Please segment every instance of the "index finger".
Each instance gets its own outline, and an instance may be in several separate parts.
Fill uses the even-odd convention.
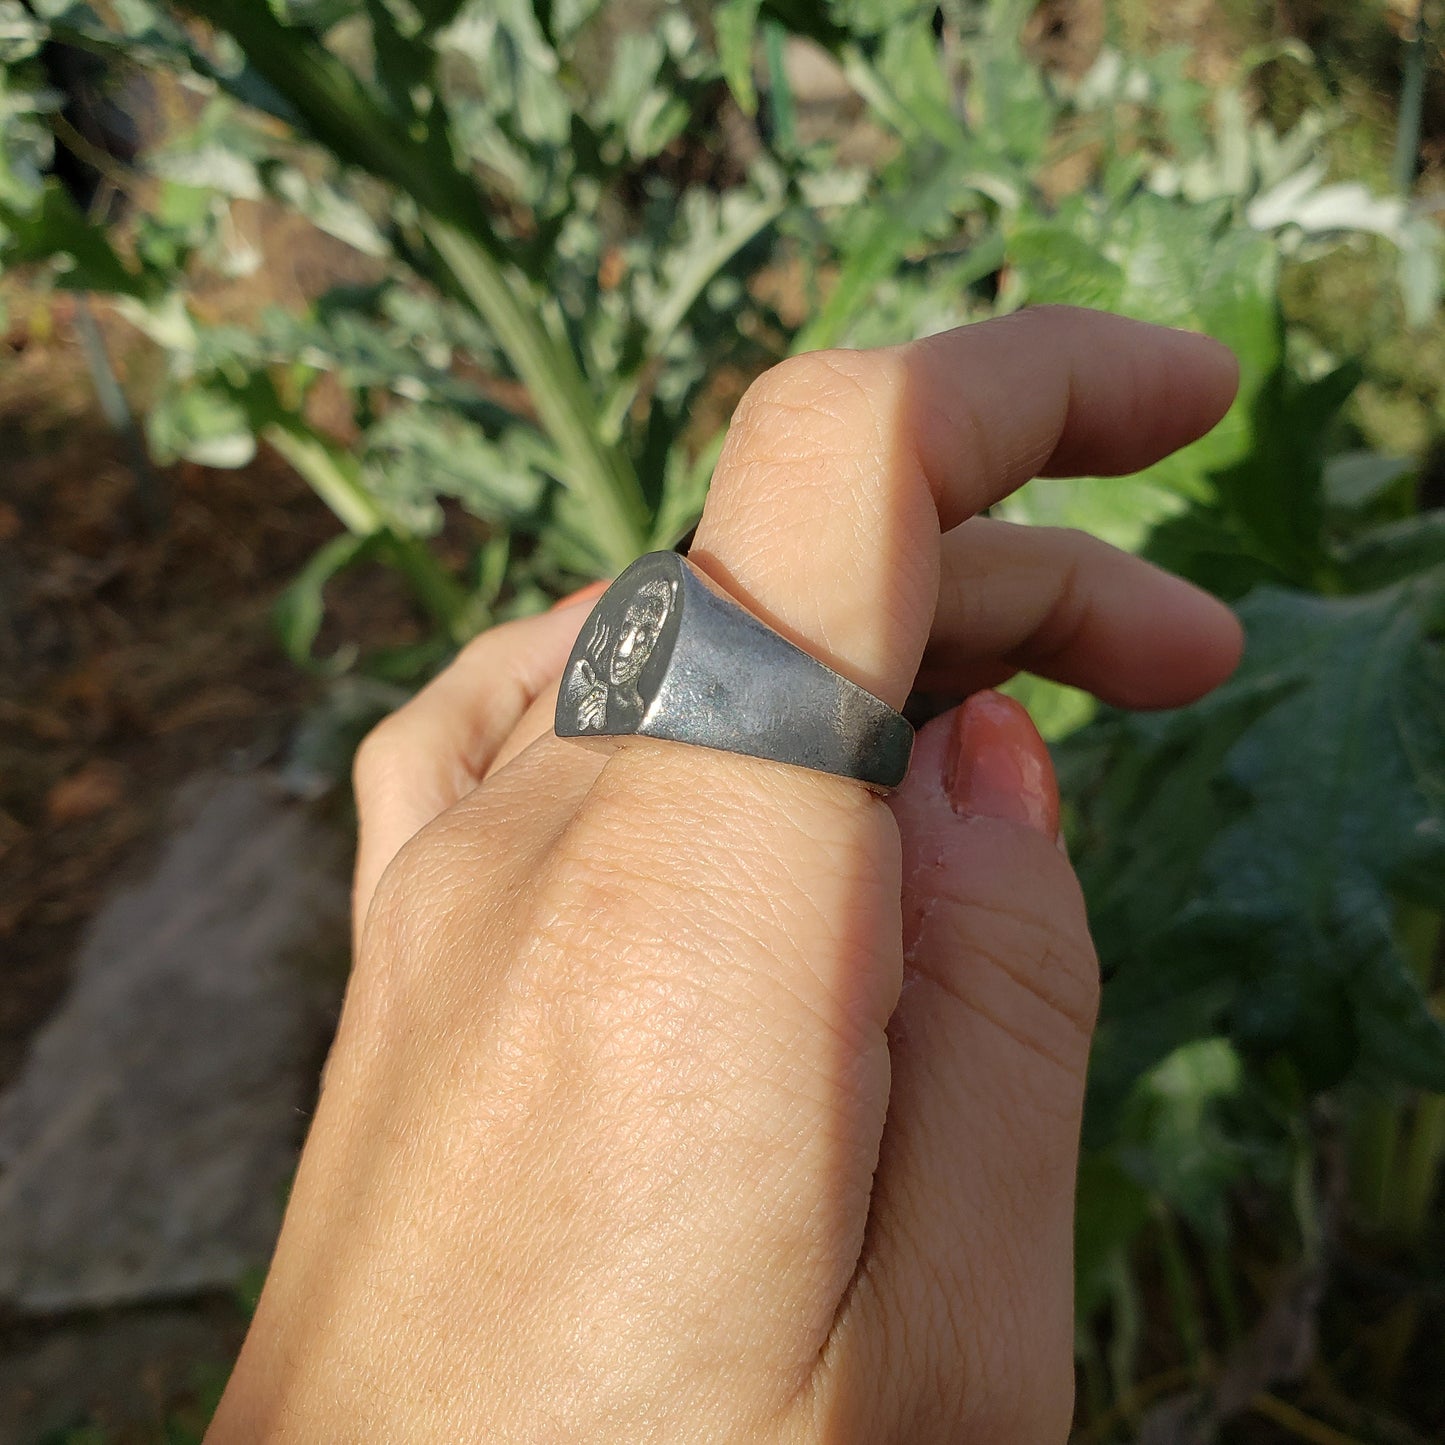
[[[1009,494],[1035,475],[1120,474],[1140,469],[1202,435],[1226,412],[1235,392],[1238,368],[1228,349],[1206,337],[1076,308],[1042,307],[886,350],[817,352],[793,358],[767,373],[748,391],[734,418],[690,556],[768,624],[896,707],[906,698],[928,638],[939,593],[939,534]]]

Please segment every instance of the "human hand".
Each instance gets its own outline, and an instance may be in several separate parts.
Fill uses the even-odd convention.
[[[642,1440],[1063,1442],[1072,1416],[1072,1186],[1097,975],[1078,886],[1055,837],[1058,804],[1046,751],[1017,705],[986,691],[922,729],[907,782],[887,804],[851,780],[640,738],[606,751],[549,735],[555,686],[586,602],[488,633],[367,741],[358,759],[357,953],[343,1016],[270,1278],[211,1440]],[[821,354],[788,361],[754,385],[735,417],[691,558],[759,617],[897,708],[913,685],[970,694],[1025,666],[1127,706],[1172,706],[1204,693],[1235,666],[1241,635],[1228,610],[1186,585],[1082,535],[968,519],[1036,474],[1122,473],[1148,464],[1211,427],[1234,394],[1234,361],[1216,343],[1095,313],[1043,308],[887,351]]]

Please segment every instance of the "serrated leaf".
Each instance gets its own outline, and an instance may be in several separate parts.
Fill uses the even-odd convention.
[[[0,202],[0,222],[10,234],[0,237],[7,263],[51,263],[59,266],[59,284],[66,289],[95,291],[147,300],[156,295],[157,288],[150,278],[131,270],[119,257],[102,227],[87,220],[58,181],[52,178],[46,180],[37,206],[23,210]]]
[[[1144,474],[1154,485],[1198,501],[1213,496],[1212,474],[1242,462],[1256,447],[1255,399],[1283,361],[1283,329],[1278,310],[1278,255],[1266,237],[1231,222],[1227,207],[1197,205],[1140,193],[1116,211],[1077,201],[1062,207],[1056,218],[1019,225],[1009,236],[1010,300],[1015,302],[1097,305],[1143,320],[1204,332],[1228,344],[1241,362],[1239,397],[1227,417],[1203,439],[1156,464]]]
[[[1341,550],[1338,562],[1341,577],[1351,590],[1364,590],[1386,586],[1429,569],[1445,565],[1445,511],[1429,511],[1375,528],[1352,540]]]
[[[608,395],[602,411],[602,427],[609,438],[617,434],[647,371],[656,369],[668,347],[703,294],[723,276],[740,251],[776,219],[785,207],[785,197],[773,177],[763,177],[757,187],[739,187],[719,197],[701,186],[684,192],[665,235],[650,235],[639,259],[648,267],[629,277],[626,289],[635,338],[627,365]]]
[[[858,230],[846,243],[838,276],[828,300],[794,340],[794,351],[806,351],[835,345],[845,335],[854,316],[865,309],[875,288],[898,270],[905,258],[945,228],[954,229],[954,217],[979,203],[980,157],[971,145],[961,145],[950,153],[932,145],[920,145],[890,177],[883,194],[869,206],[857,208]]]
[[[1083,529],[1125,550],[1138,551],[1154,529],[1183,510],[1185,502],[1148,473],[1117,478],[1036,479],[990,510],[991,514],[1018,523]]]
[[[373,491],[393,514],[425,516],[431,522],[437,497],[452,497],[481,519],[514,522],[535,521],[548,481],[538,467],[546,448],[517,427],[498,441],[459,416],[440,409],[417,406],[401,408],[390,413],[366,434],[361,457]]]
[[[962,143],[967,136],[955,107],[952,86],[937,37],[933,33],[932,16],[925,8],[913,7],[906,18],[901,16],[884,30],[866,69],[852,56],[847,67],[850,77],[866,92],[870,85],[886,87],[888,113],[906,139],[915,142],[929,139],[949,149]],[[991,48],[989,53],[978,57],[978,71],[992,76],[1001,62]],[[1049,119],[1046,106],[1043,113],[1030,116],[1030,131],[1036,130],[1041,122],[1046,131]],[[986,124],[979,130],[992,140],[1014,135]]]
[[[1095,1059],[1096,1128],[1143,1068],[1172,1047],[1212,1031],[1226,1032],[1242,1050],[1286,1050],[1305,1079],[1322,1088],[1353,1067],[1423,1087],[1445,1088],[1445,1028],[1431,1012],[1393,934],[1396,899],[1445,908],[1445,661],[1438,636],[1445,623],[1445,566],[1396,586],[1344,599],[1261,588],[1241,605],[1251,644],[1239,674],[1205,702],[1160,719],[1111,719],[1066,745],[1072,767],[1092,761],[1098,791],[1081,799],[1082,829],[1075,841],[1109,980]]]
[[[1325,500],[1330,508],[1355,511],[1365,508],[1404,478],[1416,470],[1416,464],[1409,458],[1368,451],[1348,451],[1329,458],[1323,463],[1322,480]]]
[[[762,0],[726,0],[723,4],[715,6],[712,16],[718,49],[719,61],[723,76],[740,108],[749,116],[755,115],[757,108],[757,96],[753,78],[753,52]]]
[[[1324,455],[1333,422],[1359,382],[1361,369],[1351,362],[1316,380],[1301,383],[1281,367],[1254,396],[1251,419],[1253,445],[1247,457],[1215,474],[1214,480],[1223,504],[1242,527],[1251,549],[1269,560],[1297,585],[1312,585],[1324,560]]]
[[[1065,300],[1071,304],[1106,310],[1118,310],[1124,300],[1125,270],[1072,225],[1035,220],[1017,227],[1008,238],[1008,259],[1016,273],[1015,284],[1022,284],[1030,300],[1041,302]]]

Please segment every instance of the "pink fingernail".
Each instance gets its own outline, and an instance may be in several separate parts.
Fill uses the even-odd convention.
[[[963,816],[995,818],[1032,829],[1053,840],[1059,833],[1059,798],[1049,752],[1023,706],[992,690],[973,695],[957,712],[945,759],[944,787],[955,812]]]

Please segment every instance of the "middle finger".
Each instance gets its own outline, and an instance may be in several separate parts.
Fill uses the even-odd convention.
[[[1241,627],[1231,610],[1198,587],[1081,531],[976,518],[946,533],[941,540],[940,592],[934,624],[916,683],[921,689],[965,695],[996,685],[1021,670],[1089,691],[1112,706],[1165,709],[1192,701],[1223,681],[1238,663],[1243,641]]]

